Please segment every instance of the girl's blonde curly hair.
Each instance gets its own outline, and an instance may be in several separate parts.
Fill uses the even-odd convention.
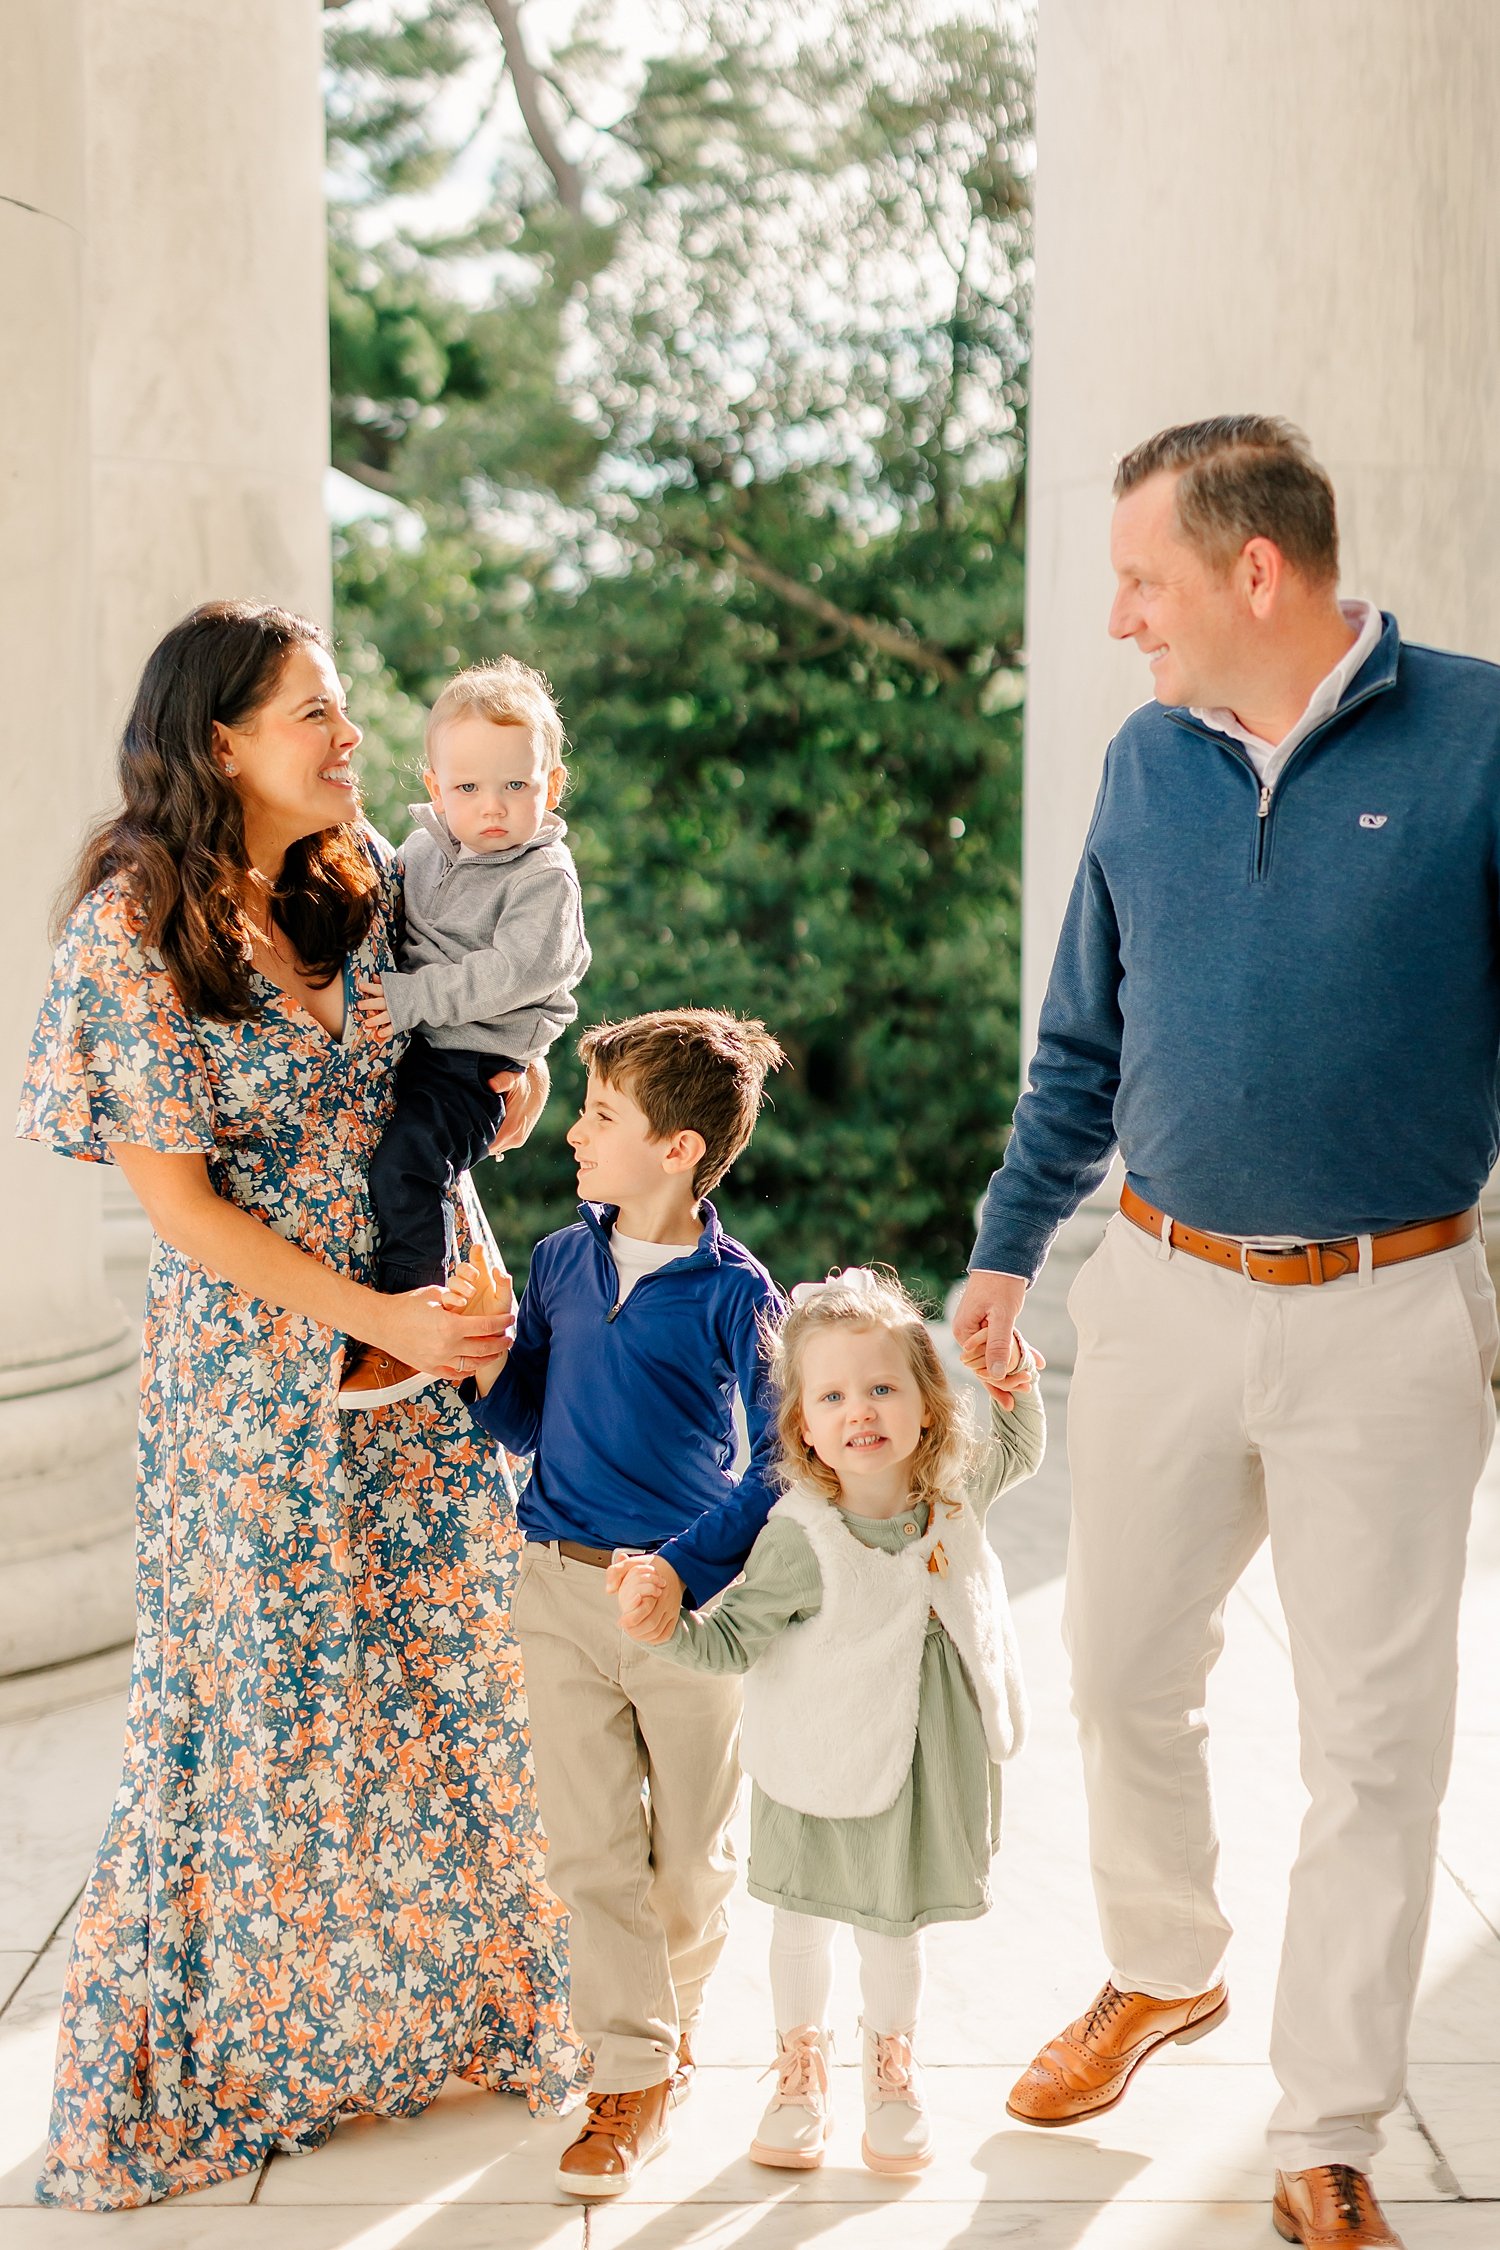
[[[791,1310],[766,1335],[771,1377],[777,1391],[778,1476],[783,1485],[810,1488],[834,1505],[843,1502],[842,1488],[835,1472],[817,1457],[803,1435],[803,1361],[810,1340],[835,1328],[855,1330],[884,1329],[902,1343],[928,1419],[911,1461],[911,1503],[953,1506],[953,1488],[964,1480],[976,1439],[968,1402],[955,1391],[938,1356],[919,1306],[889,1268],[834,1271],[824,1283],[802,1285],[794,1292]]]

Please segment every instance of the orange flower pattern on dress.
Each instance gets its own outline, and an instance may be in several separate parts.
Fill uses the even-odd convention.
[[[573,2079],[562,1910],[545,1886],[518,1656],[507,1623],[518,1551],[514,1472],[446,1384],[365,1416],[337,1412],[337,1336],[268,1306],[156,1241],[144,1322],[137,1492],[136,1644],[121,1784],[83,1900],[65,1998],[42,2201],[92,2210],[146,2204],[322,2144],[348,2113],[416,2114],[452,2072],[545,2110],[560,2105]],[[30,1056],[19,1130],[74,1158],[105,1162],[110,1140],[205,1156],[214,1188],[338,1270],[369,1278],[375,1245],[365,1169],[390,1109],[400,1043],[365,1038],[351,980],[389,965],[399,891],[388,875],[380,913],[346,968],[343,1043],[263,978],[256,1014],[237,1025],[187,1015],[161,962],[140,943],[140,911],[116,882],[83,900],[64,932]],[[476,1202],[466,1195],[458,1230],[490,1244]]]

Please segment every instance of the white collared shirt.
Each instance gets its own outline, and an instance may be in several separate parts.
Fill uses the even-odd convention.
[[[1379,642],[1383,624],[1379,606],[1358,597],[1340,602],[1340,610],[1357,635],[1347,652],[1317,685],[1300,717],[1280,742],[1273,745],[1250,733],[1229,710],[1191,707],[1191,715],[1200,722],[1232,738],[1244,748],[1265,787],[1273,787],[1289,757],[1304,739],[1334,713],[1349,685]]]

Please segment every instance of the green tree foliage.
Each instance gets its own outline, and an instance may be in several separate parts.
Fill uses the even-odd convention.
[[[550,58],[530,51],[529,19],[488,0],[440,0],[422,8],[329,11],[329,109],[336,192],[332,253],[335,458],[394,507],[342,531],[337,559],[340,626],[369,743],[371,809],[397,835],[417,783],[422,708],[453,667],[506,648],[543,667],[556,686],[573,743],[569,810],[595,954],[583,1019],[693,1001],[762,1014],[792,1057],[756,1139],[718,1198],[727,1219],[787,1278],[880,1257],[935,1290],[963,1267],[974,1199],[996,1158],[1015,1083],[1019,833],[1019,670],[1029,71],[1024,45],[994,23],[869,0],[802,44],[790,5],[684,8],[674,46],[632,76],[592,17]],[[562,1135],[577,1094],[576,1063],[557,1052],[555,1101],[529,1147],[485,1182],[509,1255],[567,1216],[573,1186]],[[483,161],[487,179],[475,223],[437,234],[424,188]]]

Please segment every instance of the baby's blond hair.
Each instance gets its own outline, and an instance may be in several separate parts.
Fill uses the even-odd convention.
[[[952,1491],[966,1476],[976,1439],[967,1401],[955,1391],[940,1360],[920,1308],[890,1268],[837,1271],[805,1294],[795,1293],[791,1311],[766,1334],[771,1373],[777,1392],[778,1473],[783,1484],[809,1486],[835,1505],[843,1500],[842,1488],[835,1472],[819,1459],[803,1435],[803,1363],[808,1342],[831,1329],[884,1330],[902,1342],[928,1418],[911,1461],[911,1503],[953,1504]]]
[[[495,724],[524,725],[532,730],[543,751],[545,772],[561,769],[566,738],[561,716],[546,676],[511,656],[503,656],[462,670],[445,685],[433,705],[426,724],[425,751],[430,765],[436,737],[443,725],[469,713],[477,713]]]

